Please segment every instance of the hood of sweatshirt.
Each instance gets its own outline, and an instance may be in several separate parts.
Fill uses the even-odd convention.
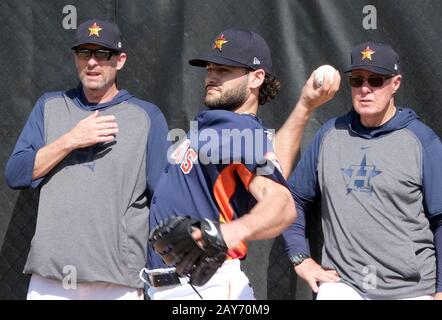
[[[369,128],[362,125],[360,121],[360,115],[353,110],[348,113],[350,130],[357,135],[367,139],[375,138],[403,128],[405,127],[412,121],[419,118],[413,110],[408,108],[396,107],[396,111],[394,116],[387,122],[381,126],[377,127]]]
[[[125,90],[120,90],[116,96],[110,101],[103,103],[89,103],[86,98],[83,91],[81,83],[77,88],[67,91],[66,94],[74,101],[76,105],[85,110],[92,111],[98,110],[102,110],[108,107],[116,105],[124,101],[126,101],[134,97],[134,96]]]

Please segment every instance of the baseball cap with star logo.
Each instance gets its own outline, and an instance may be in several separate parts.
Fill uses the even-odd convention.
[[[209,49],[209,52],[196,59],[189,60],[189,63],[194,66],[205,67],[209,61],[210,62],[222,65],[249,68],[254,70],[263,68],[267,75],[272,75],[272,64],[270,50],[265,40],[259,35],[253,31],[236,29],[227,29],[215,37]]]
[[[379,74],[390,75],[395,75],[400,74],[399,56],[389,44],[377,42],[364,42],[354,47],[351,52],[351,66],[344,72],[347,73],[357,69],[366,70]]]
[[[86,21],[79,25],[76,31],[75,44],[72,48],[73,50],[80,45],[85,44],[95,44],[100,45],[106,48],[118,51],[122,51],[122,44],[121,33],[117,25],[109,21],[94,19]]]

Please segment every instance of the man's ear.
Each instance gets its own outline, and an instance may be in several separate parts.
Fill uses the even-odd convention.
[[[265,71],[262,69],[256,69],[258,70],[254,70],[250,71],[249,84],[250,82],[250,88],[255,89],[260,87],[263,83],[265,79]]]
[[[393,93],[396,93],[400,87],[402,78],[402,76],[400,75],[394,77],[393,82],[394,88]]]
[[[117,64],[116,68],[117,70],[121,70],[123,67],[126,61],[127,57],[126,53],[122,52],[122,54],[121,52],[117,58]]]

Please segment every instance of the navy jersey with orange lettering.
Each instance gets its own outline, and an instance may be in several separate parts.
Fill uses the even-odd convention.
[[[201,112],[191,124],[189,132],[170,156],[169,163],[158,185],[152,200],[149,222],[150,231],[161,221],[173,215],[195,217],[198,221],[206,218],[223,223],[227,223],[249,212],[257,202],[248,190],[248,186],[255,175],[265,176],[277,182],[286,186],[286,182],[281,173],[278,161],[273,151],[272,142],[273,132],[265,128],[259,118],[249,114],[240,114],[223,110],[210,110]],[[149,245],[148,252],[148,265],[150,269],[167,267]],[[235,248],[229,250],[228,254],[229,258],[244,258],[248,248],[244,242]]]

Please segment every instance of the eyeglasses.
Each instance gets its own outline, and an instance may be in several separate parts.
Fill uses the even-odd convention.
[[[79,59],[84,60],[89,60],[93,54],[97,61],[105,61],[110,60],[111,56],[114,55],[118,54],[118,51],[105,49],[94,49],[96,50],[88,49],[75,49],[75,53]]]
[[[362,87],[362,86],[366,80],[370,86],[373,87],[381,87],[383,86],[385,81],[393,77],[393,75],[388,75],[390,76],[378,76],[366,78],[354,76],[350,76],[349,79],[349,83],[351,87],[357,88]]]

